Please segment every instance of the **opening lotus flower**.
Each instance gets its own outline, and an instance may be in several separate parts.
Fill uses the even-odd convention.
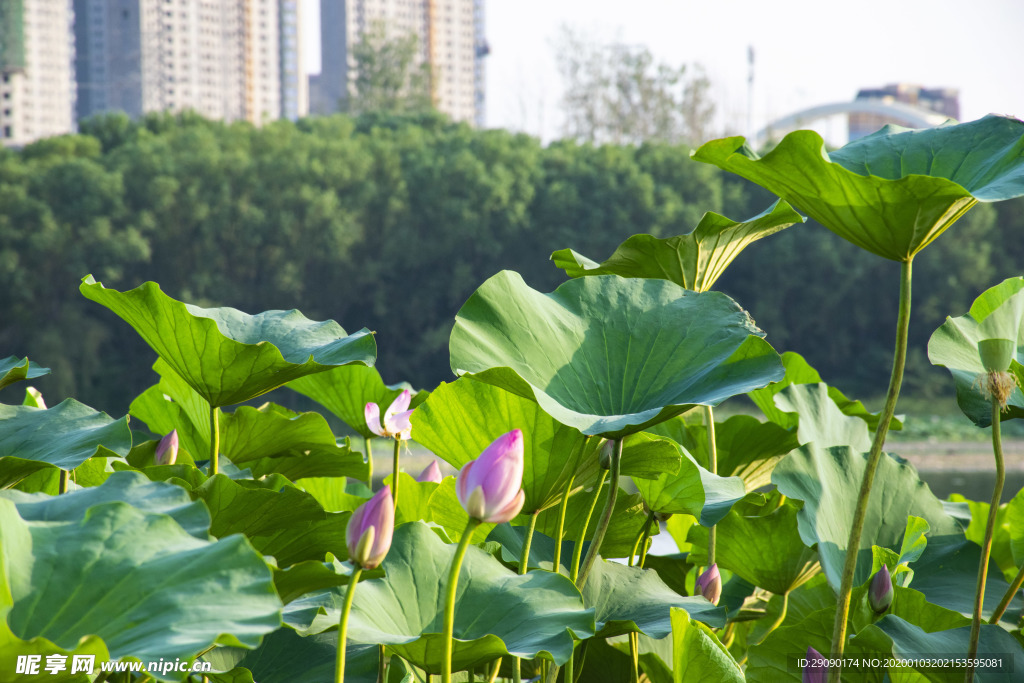
[[[524,468],[524,443],[522,430],[516,429],[499,437],[486,448],[477,459],[466,464],[458,475],[456,488],[460,502],[471,518],[490,523],[501,523],[509,521],[519,513],[525,501],[525,495],[521,487]]]
[[[806,655],[807,663],[803,668],[802,679],[802,683],[825,683],[827,678],[828,670],[826,661],[822,654],[812,647],[808,647]]]
[[[171,465],[175,464],[179,448],[179,438],[176,430],[173,430],[161,439],[156,448],[154,456],[155,463],[158,465]]]
[[[379,566],[390,549],[394,527],[394,507],[390,487],[385,486],[368,501],[354,511],[346,528],[346,543],[351,561],[364,569],[373,569]]]
[[[411,401],[411,394],[410,390],[404,390],[391,404],[385,412],[382,423],[379,406],[373,402],[367,403],[364,411],[367,426],[371,432],[385,438],[394,438],[398,440],[409,440],[411,433],[411,427],[410,417],[413,411],[408,409]]]
[[[697,591],[701,593],[712,604],[717,605],[721,596],[722,590],[722,582],[720,573],[717,564],[712,564],[708,569],[697,578],[695,586]]]
[[[432,461],[421,473],[417,478],[417,482],[426,482],[441,483],[443,477],[437,461]]]
[[[890,573],[887,566],[883,564],[880,570],[876,573],[872,579],[868,593],[868,601],[871,608],[876,614],[881,614],[888,610],[892,602],[894,593]]]

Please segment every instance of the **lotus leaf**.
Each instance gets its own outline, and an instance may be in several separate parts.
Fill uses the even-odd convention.
[[[31,361],[26,357],[19,360],[16,356],[11,356],[0,360],[0,390],[9,385],[23,380],[36,378],[50,373],[50,369],[42,367]]]
[[[483,283],[458,313],[450,344],[452,370],[535,401],[555,419],[586,434],[616,438],[634,433],[699,405],[712,405],[783,377],[782,362],[745,311],[725,295],[713,292],[694,293],[665,280],[623,279],[613,275],[571,279],[548,295],[529,288],[518,274],[506,270]]]

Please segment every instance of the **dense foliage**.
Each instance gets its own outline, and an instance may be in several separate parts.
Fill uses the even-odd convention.
[[[386,382],[404,378],[421,387],[449,378],[447,343],[454,313],[478,284],[499,269],[515,269],[535,288],[549,291],[563,276],[547,259],[552,251],[570,246],[601,260],[629,235],[644,232],[663,237],[690,232],[705,211],[717,211],[739,221],[762,211],[775,199],[761,189],[688,158],[688,147],[657,144],[597,147],[565,141],[544,147],[535,139],[502,131],[476,131],[432,115],[411,118],[337,117],[275,123],[258,130],[242,123],[230,126],[187,116],[152,116],[136,124],[118,115],[85,122],[81,135],[46,139],[19,151],[0,151],[0,347],[4,354],[29,355],[55,371],[38,385],[52,401],[72,396],[119,415],[149,380],[150,354],[136,337],[124,334],[112,316],[83,300],[76,291],[81,276],[90,272],[107,285],[130,287],[154,279],[171,295],[201,305],[226,305],[246,311],[299,307],[310,317],[377,331]],[[885,386],[896,305],[897,269],[812,225],[784,232],[739,257],[716,286],[756,312],[758,325],[771,330],[775,348],[801,350],[825,375],[862,394],[880,394]],[[942,386],[943,376],[929,367],[922,350],[928,335],[951,310],[963,310],[988,283],[1012,274],[1024,259],[1024,243],[1010,237],[1024,229],[1024,203],[1019,200],[973,209],[948,235],[918,257],[908,385],[917,394]]]

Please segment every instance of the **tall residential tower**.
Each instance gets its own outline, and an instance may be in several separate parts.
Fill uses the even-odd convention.
[[[71,132],[74,123],[73,114],[75,89],[73,67],[74,41],[70,0],[0,0],[0,142],[5,146],[21,146],[39,138]]]
[[[483,60],[489,52],[484,37],[484,0],[321,0],[321,74],[315,78],[316,90],[310,97],[315,100],[314,111],[321,114],[337,111],[351,92],[355,66],[351,51],[364,34],[376,24],[383,25],[389,38],[397,38],[412,34],[417,37],[418,53],[417,64],[430,63],[431,91],[434,106],[454,119],[483,126],[484,82]]]

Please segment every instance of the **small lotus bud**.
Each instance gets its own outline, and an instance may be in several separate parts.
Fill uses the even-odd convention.
[[[525,495],[521,487],[524,468],[524,444],[522,430],[516,429],[493,441],[477,459],[466,464],[458,475],[456,487],[460,502],[471,518],[490,523],[501,523],[509,521],[519,513],[525,501]]]
[[[379,566],[390,548],[394,526],[394,504],[389,486],[385,486],[367,502],[360,506],[353,512],[346,529],[346,543],[351,561],[364,569],[373,569]]]
[[[430,463],[421,473],[417,478],[417,482],[426,482],[441,483],[442,479],[442,474],[436,460]]]
[[[718,604],[722,591],[722,582],[719,570],[716,564],[712,564],[706,571],[697,578],[695,586],[698,591],[710,602],[715,605]]]
[[[154,456],[155,463],[158,465],[171,465],[175,464],[179,446],[179,438],[176,430],[173,430],[161,439],[156,448]]]
[[[881,568],[873,577],[868,592],[868,601],[871,608],[876,614],[881,614],[888,610],[893,600],[894,591],[889,570],[887,566],[883,564]]]
[[[807,663],[803,669],[802,676],[802,683],[823,683],[827,680],[828,670],[827,662],[821,653],[812,647],[808,647],[806,655]]]

